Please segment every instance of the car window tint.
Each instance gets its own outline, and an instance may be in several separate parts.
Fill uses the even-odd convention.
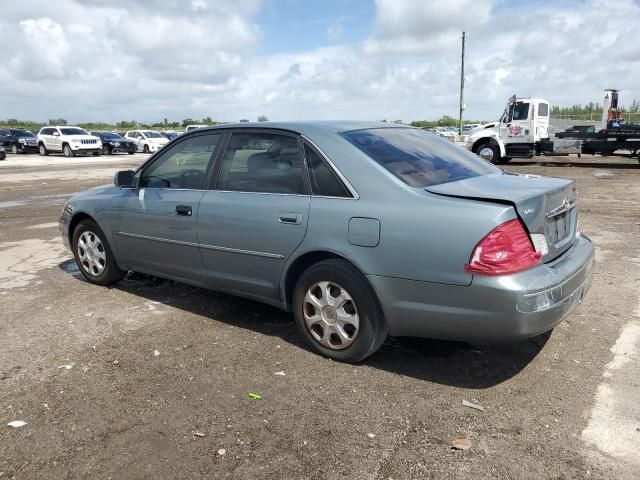
[[[315,150],[305,144],[305,155],[311,183],[311,190],[314,195],[337,197],[351,197],[351,195],[332,169],[320,156]]]
[[[10,132],[7,130],[0,129],[0,136],[5,137],[6,137],[10,136]]]
[[[193,137],[174,145],[162,153],[144,172],[141,178],[141,186],[148,188],[194,189],[202,189],[206,187],[208,167],[222,138],[222,134],[211,134]]]
[[[470,178],[495,172],[499,170],[472,153],[453,144],[449,141],[419,129],[407,128],[377,128],[373,129],[344,132],[343,136],[356,147],[409,186],[421,188]]]
[[[299,151],[297,139],[293,137],[275,134],[257,133],[235,133],[232,137],[226,150],[215,187],[219,190],[290,194],[305,194],[303,161]]]

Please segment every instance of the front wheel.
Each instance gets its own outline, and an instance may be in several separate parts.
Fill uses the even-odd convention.
[[[15,143],[11,145],[11,150],[12,154],[17,155],[19,151],[16,144]]]
[[[65,144],[63,147],[63,153],[65,157],[69,158],[73,156],[73,152],[68,144]]]
[[[341,259],[332,259],[317,263],[304,272],[296,284],[293,301],[294,315],[298,330],[316,352],[336,360],[352,363],[361,361],[377,351],[386,338],[388,332],[383,313],[375,293],[366,278],[350,263]]]
[[[112,153],[108,146],[107,145],[103,145],[102,150],[102,154],[105,155],[110,155]]]
[[[149,146],[146,143],[143,148],[143,152],[147,154],[150,152]]]
[[[476,148],[475,153],[482,158],[487,161],[493,163],[502,163],[502,160],[499,146],[493,143],[486,143]]]
[[[47,156],[48,154],[48,152],[44,144],[41,143],[39,146],[39,154],[42,156]]]
[[[72,243],[73,247],[73,253],[78,267],[83,276],[91,283],[106,286],[117,282],[123,278],[126,273],[118,267],[105,235],[98,225],[94,221],[86,219],[80,222],[74,231]]]

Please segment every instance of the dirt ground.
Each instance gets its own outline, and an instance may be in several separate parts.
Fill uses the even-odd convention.
[[[290,315],[265,305],[133,273],[112,289],[85,283],[60,240],[56,223],[66,198],[76,191],[111,182],[114,171],[140,164],[144,155],[94,158],[11,156],[0,164],[0,479],[217,478],[259,479],[529,479],[635,479],[640,465],[640,248],[640,166],[635,159],[564,157],[512,162],[507,170],[577,179],[580,191],[580,228],[597,243],[597,264],[593,286],[583,303],[549,335],[511,345],[489,346],[417,339],[391,338],[377,354],[358,366],[335,363],[310,352],[298,337]],[[471,442],[470,450],[452,450],[451,441],[462,438]],[[463,399],[483,405],[483,411],[462,406]],[[18,429],[6,425],[17,419],[27,423]],[[261,394],[260,401],[247,397],[250,392]]]

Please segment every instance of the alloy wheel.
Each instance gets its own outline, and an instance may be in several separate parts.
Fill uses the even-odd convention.
[[[82,233],[78,239],[77,250],[81,266],[88,274],[95,277],[101,275],[106,267],[106,251],[99,236],[88,230]]]
[[[349,347],[353,342],[358,334],[360,317],[355,302],[349,293],[342,287],[336,283],[324,281],[316,283],[307,290],[303,303],[303,315],[307,328],[314,339],[327,348],[334,350],[340,350]]]

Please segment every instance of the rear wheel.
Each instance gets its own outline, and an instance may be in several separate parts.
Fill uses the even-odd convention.
[[[48,152],[44,144],[42,143],[40,143],[39,146],[39,154],[42,156],[47,156],[48,154]]]
[[[86,219],[80,222],[73,233],[73,239],[72,243],[74,256],[79,269],[82,274],[89,282],[100,285],[110,285],[122,279],[126,273],[118,267],[113,256],[105,235],[98,225],[94,221]]]
[[[293,300],[294,316],[299,331],[315,351],[325,356],[341,361],[353,363],[361,361],[377,351],[387,337],[387,329],[382,310],[371,286],[364,276],[350,263],[341,259],[332,259],[317,263],[305,271],[297,282]]]

